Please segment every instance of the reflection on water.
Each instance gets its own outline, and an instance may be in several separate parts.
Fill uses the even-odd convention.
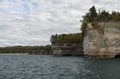
[[[120,79],[120,61],[119,63],[120,59],[119,58],[115,59],[108,59],[92,60],[82,57],[59,57],[44,55],[0,55],[0,79]]]

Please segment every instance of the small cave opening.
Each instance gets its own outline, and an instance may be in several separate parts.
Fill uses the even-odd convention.
[[[73,56],[71,54],[67,54],[64,56]]]
[[[120,54],[119,54],[114,57],[116,58],[120,58]]]

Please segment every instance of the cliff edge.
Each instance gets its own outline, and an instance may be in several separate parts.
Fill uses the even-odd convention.
[[[52,43],[51,47],[53,51],[53,55],[70,56],[76,56],[80,55],[78,56],[83,55],[83,49],[82,42],[83,44],[82,39],[82,33],[75,33],[73,34],[62,34],[58,35],[56,34],[51,36],[51,45]]]
[[[94,28],[91,23],[88,24],[86,29],[86,33],[84,37],[84,41],[83,45],[84,51],[84,55],[89,57],[90,58],[113,58],[118,55],[120,55],[120,22],[110,22],[106,23],[102,22],[104,23],[99,23],[100,27],[97,29]]]

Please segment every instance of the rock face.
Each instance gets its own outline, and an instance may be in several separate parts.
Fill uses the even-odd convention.
[[[88,24],[88,26],[86,30],[87,30],[86,35],[84,37],[84,46],[83,44],[84,50],[84,55],[89,57],[92,58],[113,58],[118,55],[120,55],[120,22],[110,22],[106,23],[100,23],[100,28],[96,29],[93,28],[91,24]]]
[[[52,49],[51,51],[41,50],[31,50],[27,52],[27,54],[32,55],[51,55],[52,53]]]
[[[53,53],[54,55],[65,56],[79,56],[83,55],[83,51],[82,47],[78,46],[64,46],[54,45],[53,47],[52,45]]]

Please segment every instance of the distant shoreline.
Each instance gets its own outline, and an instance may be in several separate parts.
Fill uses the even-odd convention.
[[[29,55],[26,53],[0,53],[0,55]]]

